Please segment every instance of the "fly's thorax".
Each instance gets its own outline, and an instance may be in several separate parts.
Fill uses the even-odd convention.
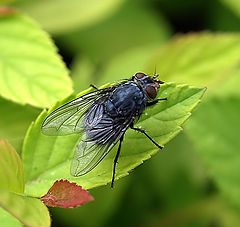
[[[154,79],[158,77],[158,74],[157,74],[152,77],[145,75],[147,74],[141,73],[136,73],[132,78],[132,79],[138,86],[143,92],[147,98],[148,100],[152,100],[156,98],[160,87],[160,84],[164,84],[162,83],[164,82]]]
[[[111,116],[114,117],[121,116],[123,117],[134,116],[138,115],[138,113],[142,112],[146,105],[146,98],[142,91],[133,80],[128,82],[124,83],[117,87],[116,87],[105,104],[106,108],[106,112]]]

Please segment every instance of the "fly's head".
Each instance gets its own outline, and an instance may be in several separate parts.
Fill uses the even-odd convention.
[[[165,83],[163,82],[155,79],[160,75],[156,74],[152,77],[146,75],[146,74],[139,72],[132,77],[132,80],[136,82],[137,84],[143,91],[146,95],[149,100],[152,100],[156,98],[158,91],[160,87],[160,83],[161,84]]]

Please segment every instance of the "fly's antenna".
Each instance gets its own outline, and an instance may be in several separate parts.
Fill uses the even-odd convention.
[[[160,74],[157,74],[156,70],[157,72],[156,67],[156,63],[155,65],[155,69],[153,79],[157,78],[159,75]]]
[[[157,78],[159,75],[160,74],[157,74],[156,70],[157,72],[156,67],[156,63],[155,66],[155,70],[154,74],[153,79]],[[155,81],[159,84],[164,84],[164,82],[162,81],[157,80]]]
[[[156,67],[156,63],[155,66],[154,75],[156,75],[156,70],[157,72]]]
[[[157,72],[156,65],[155,63],[155,67],[153,79],[157,78],[159,75],[160,74],[157,74],[156,70]]]

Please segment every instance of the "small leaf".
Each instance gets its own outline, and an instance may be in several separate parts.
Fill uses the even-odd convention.
[[[49,187],[58,179],[67,179],[78,184],[87,189],[105,184],[111,181],[113,160],[116,153],[116,146],[103,160],[97,167],[87,174],[77,178],[70,175],[70,164],[77,145],[82,134],[76,134],[65,136],[46,136],[41,133],[41,126],[48,113],[52,111],[51,109],[49,112],[43,111],[36,121],[31,125],[25,138],[23,149],[23,158],[26,180],[26,192],[31,195],[40,196],[46,193]],[[146,129],[153,138],[160,144],[164,145],[182,130],[181,125],[188,119],[194,107],[198,104],[200,99],[205,91],[205,88],[201,88],[184,85],[177,85],[174,83],[167,83],[160,87],[159,98],[167,97],[169,100],[160,103],[151,108],[146,109],[146,114],[143,114],[136,126],[141,126]],[[142,135],[131,130],[127,130],[117,168],[116,178],[126,176],[130,170],[141,164],[145,160],[149,158],[159,150],[146,138]],[[60,105],[66,103],[66,99],[56,105],[53,109]],[[90,91],[90,89],[81,93],[81,95]]]
[[[127,188],[128,188],[130,178],[122,181],[118,184],[117,190],[113,190],[109,187],[99,187],[91,190],[91,191],[97,199],[90,203],[86,206],[82,206],[73,210],[73,209],[68,210],[64,209],[53,209],[52,212],[53,216],[64,225],[70,226],[74,226],[77,222],[79,226],[97,226],[106,226],[106,220],[108,220],[116,213],[116,209],[118,209],[119,205],[123,199]],[[91,218],[89,218],[89,214],[91,214]],[[98,212],[92,212],[96,210]]]
[[[48,107],[54,104],[58,100],[72,93],[72,84],[70,79],[68,76],[68,72],[64,64],[57,53],[56,48],[53,43],[45,32],[41,30],[37,24],[29,18],[16,12],[15,14],[0,17],[0,94],[5,98],[21,104],[25,104],[27,103],[39,107]]]
[[[23,193],[24,191],[24,182],[23,167],[22,162],[18,154],[12,146],[5,140],[0,140],[0,188],[2,188],[12,192]]]
[[[16,12],[16,10],[12,8],[3,6],[0,6],[0,16],[2,16],[14,13]]]
[[[10,214],[21,222],[24,226],[35,227],[39,227],[41,226],[46,227],[50,227],[50,218],[49,213],[47,208],[39,199],[27,197],[26,196],[13,193],[0,189],[0,207],[1,207]]]
[[[94,199],[90,194],[89,192],[83,189],[75,183],[71,183],[67,180],[57,180],[49,190],[46,195],[42,196],[41,199],[45,204],[45,205],[53,207],[60,207],[67,208],[74,207],[82,205],[87,202],[94,200]]]

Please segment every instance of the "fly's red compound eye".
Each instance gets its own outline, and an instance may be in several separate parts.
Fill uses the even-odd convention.
[[[146,92],[149,98],[151,99],[155,99],[157,95],[157,91],[156,91],[155,87],[154,87],[150,85],[146,87]]]
[[[135,76],[137,79],[141,79],[146,76],[144,73],[139,73],[141,72],[137,73],[136,72]]]

